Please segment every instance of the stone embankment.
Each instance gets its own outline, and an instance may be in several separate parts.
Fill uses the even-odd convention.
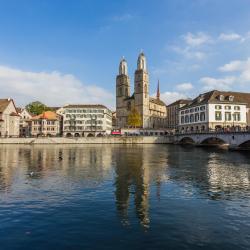
[[[172,143],[173,138],[169,137],[161,136],[133,136],[125,137],[121,136],[123,137],[90,137],[68,138],[59,137],[41,138],[0,138],[0,144],[27,144],[31,145],[40,144],[165,144]]]

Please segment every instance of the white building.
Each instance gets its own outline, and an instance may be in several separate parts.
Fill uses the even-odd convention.
[[[63,136],[70,137],[96,136],[101,136],[110,132],[112,128],[112,113],[107,107],[97,104],[99,105],[67,105],[57,110],[57,113],[63,117],[63,123],[62,128]]]
[[[179,109],[179,132],[187,132],[200,131],[229,129],[240,130],[245,129],[249,124],[249,113],[250,97],[250,93],[226,92],[214,90],[200,95],[190,102],[190,103]]]
[[[20,118],[18,114],[17,115],[17,110],[14,103],[13,99],[9,99],[11,98],[7,99],[0,99],[0,137],[18,137],[19,135],[19,122]]]
[[[20,129],[20,136],[23,137],[27,137],[31,135],[31,120],[34,115],[27,111],[26,108],[17,108],[18,113],[20,117],[19,127]]]

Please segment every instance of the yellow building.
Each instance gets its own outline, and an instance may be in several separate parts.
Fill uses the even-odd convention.
[[[31,120],[31,135],[34,136],[56,136],[60,134],[60,128],[61,116],[51,111],[46,111],[41,114],[33,117]]]

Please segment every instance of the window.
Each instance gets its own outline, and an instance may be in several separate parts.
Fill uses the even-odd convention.
[[[184,122],[184,116],[181,116],[181,124],[185,123]]]
[[[234,96],[229,96],[229,101],[232,102],[233,102],[234,98]]]
[[[215,120],[218,121],[222,120],[222,113],[220,111],[216,111],[215,114]]]
[[[221,105],[215,105],[215,109],[219,110],[223,108],[222,107]]]
[[[236,113],[234,113],[233,118],[234,116],[234,121],[240,121],[241,119],[240,113],[238,112]]]
[[[190,121],[191,123],[194,122],[194,115],[192,113],[190,116]]]
[[[200,109],[202,111],[206,109],[205,106],[201,106]]]
[[[226,107],[225,105],[225,110],[231,110],[231,106],[227,105]]]
[[[229,112],[225,112],[225,121],[231,121],[231,113]]]
[[[224,101],[225,99],[224,95],[219,95],[219,99],[220,101]]]
[[[235,105],[234,110],[240,110],[240,106],[236,106]]]
[[[200,121],[205,121],[206,116],[205,118],[205,112],[201,112],[200,115]]]
[[[198,112],[199,111],[199,107],[196,107],[195,110],[195,112]]]
[[[199,113],[196,113],[195,116],[195,122],[198,122],[199,120]]]
[[[187,114],[185,117],[185,123],[189,123],[189,116]]]

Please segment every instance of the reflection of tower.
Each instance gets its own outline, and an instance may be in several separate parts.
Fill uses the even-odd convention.
[[[149,207],[148,203],[149,193],[149,170],[146,164],[145,156],[143,147],[129,147],[127,148],[121,148],[121,151],[115,151],[116,162],[118,162],[116,168],[116,172],[117,176],[115,186],[116,184],[116,201],[118,213],[122,217],[122,221],[128,223],[128,209],[129,205],[130,193],[134,193],[134,203],[136,211],[137,216],[144,227],[149,227],[149,217],[148,213]]]

